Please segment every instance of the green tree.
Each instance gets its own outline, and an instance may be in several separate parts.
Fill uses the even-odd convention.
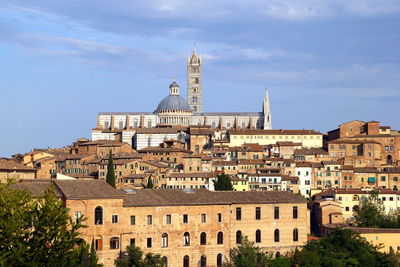
[[[359,227],[386,228],[396,228],[400,227],[399,222],[399,212],[395,211],[386,214],[384,210],[384,204],[382,200],[378,197],[378,192],[372,191],[368,197],[361,202],[361,207],[355,211],[354,216],[354,220],[355,224]]]
[[[318,240],[313,240],[307,243],[302,250],[298,250],[294,253],[293,262],[301,266],[343,267],[341,266],[368,266],[372,267],[377,266],[397,266],[395,258],[391,255],[379,251],[380,247],[374,246],[359,235],[359,234],[347,229],[335,229],[328,238],[322,238]]]
[[[154,184],[152,179],[151,178],[151,174],[150,177],[149,176],[147,184],[142,184],[142,187],[146,189],[152,189],[154,188]]]
[[[216,180],[212,181],[214,182],[214,189],[217,191],[233,191],[233,188],[231,180],[229,176],[225,174],[222,174],[218,175]]]
[[[97,261],[93,261],[91,265],[89,254],[89,247],[79,235],[79,229],[86,227],[81,223],[84,221],[83,217],[79,218],[75,221],[69,215],[69,210],[65,208],[63,202],[58,199],[52,187],[46,190],[43,198],[39,199],[33,199],[27,191],[15,190],[9,185],[0,185],[0,266],[98,266]]]
[[[138,247],[131,245],[126,248],[126,251],[121,253],[118,259],[115,260],[115,265],[118,267],[161,267],[163,266],[163,262],[160,254],[155,254],[149,253],[144,256],[142,250]]]
[[[253,242],[248,241],[247,237],[244,237],[241,243],[236,248],[232,248],[229,254],[230,258],[228,262],[223,265],[226,267],[263,267],[268,266],[271,259],[269,255],[261,251],[260,247],[255,246]]]
[[[113,159],[112,155],[112,151],[110,149],[108,162],[107,169],[106,182],[115,188],[116,188],[115,173]]]

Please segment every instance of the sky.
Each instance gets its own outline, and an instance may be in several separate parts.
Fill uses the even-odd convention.
[[[0,0],[0,157],[29,151],[35,148],[60,147],[70,144],[78,138],[91,138],[91,129],[96,127],[97,112],[151,112],[168,93],[168,87],[174,75],[181,87],[181,95],[186,96],[186,59],[195,46],[203,58],[203,97],[204,111],[261,111],[265,88],[269,89],[270,95],[273,129],[313,129],[324,132],[334,129],[341,123],[353,120],[376,120],[395,129],[400,129],[400,0],[270,0],[266,1],[228,0],[107,0],[38,0],[32,1],[12,0]]]

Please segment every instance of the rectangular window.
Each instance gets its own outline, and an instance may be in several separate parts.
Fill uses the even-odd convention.
[[[274,207],[274,219],[279,219],[279,207]]]
[[[188,214],[184,214],[183,217],[183,223],[186,224],[188,223]]]
[[[217,213],[217,222],[222,222],[222,213]]]
[[[152,246],[152,238],[147,238],[147,248],[151,248]]]
[[[150,225],[152,224],[152,215],[147,215],[147,224]]]
[[[95,242],[95,249],[98,250],[102,250],[103,248],[103,244],[102,239],[96,239]]]
[[[118,215],[112,215],[112,223],[118,223]]]
[[[136,217],[133,215],[131,215],[130,218],[130,223],[131,225],[135,225],[136,223]]]
[[[130,244],[131,246],[135,246],[135,238],[131,238],[130,240]]]
[[[255,212],[255,219],[257,220],[261,220],[261,207],[256,207]]]
[[[297,219],[298,217],[298,208],[299,207],[295,206],[293,208],[293,219]]]
[[[172,218],[170,214],[169,214],[167,215],[166,216],[166,224],[171,224],[172,222]]]
[[[206,214],[201,214],[201,223],[206,223]]]
[[[236,209],[236,220],[241,220],[241,208],[239,207],[237,208]]]

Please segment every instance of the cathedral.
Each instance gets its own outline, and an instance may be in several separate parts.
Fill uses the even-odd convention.
[[[113,135],[118,132],[127,137],[134,135],[135,129],[152,128],[159,126],[183,126],[185,127],[193,125],[210,127],[216,129],[271,129],[271,115],[268,90],[266,91],[262,108],[262,112],[203,112],[202,83],[202,69],[203,61],[201,57],[197,55],[196,49],[194,49],[192,55],[188,57],[187,66],[187,100],[180,95],[180,88],[175,78],[169,87],[169,95],[164,98],[158,105],[154,112],[99,112],[97,120],[97,127],[92,130],[92,140],[107,139],[114,140]]]

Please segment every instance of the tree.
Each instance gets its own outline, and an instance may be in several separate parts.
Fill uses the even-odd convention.
[[[379,251],[380,247],[374,246],[363,238],[358,234],[348,229],[338,229],[340,228],[334,230],[328,238],[322,238],[318,240],[313,240],[307,243],[302,250],[296,250],[293,257],[293,262],[301,266],[315,266],[330,267],[353,266],[397,266],[395,258],[391,255]]]
[[[214,189],[217,191],[233,191],[233,188],[231,180],[229,176],[225,174],[222,174],[218,175],[216,180],[212,181],[214,182]]]
[[[110,150],[108,162],[107,169],[106,182],[115,188],[116,188],[115,173],[114,166],[113,162],[112,151]]]
[[[119,258],[115,260],[115,265],[118,267],[161,267],[163,266],[163,262],[160,254],[154,254],[150,253],[146,254],[143,259],[143,254],[142,250],[138,247],[131,245],[126,248],[126,251],[121,253]]]
[[[58,199],[52,187],[45,191],[43,198],[37,199],[33,199],[27,191],[15,190],[9,185],[0,185],[0,266],[80,266],[84,267],[89,266],[93,267],[98,265],[96,260],[91,261],[89,255],[89,247],[84,240],[80,238],[79,230],[85,226],[81,223],[85,220],[83,217],[73,220],[69,215],[69,209],[65,208],[63,202]]]
[[[377,191],[372,191],[368,197],[361,202],[361,208],[355,211],[354,222],[359,227],[385,228],[400,228],[399,219],[399,212],[395,211],[386,214],[384,210],[384,205],[383,201],[379,197]]]
[[[265,253],[261,251],[260,247],[255,246],[253,242],[248,241],[247,237],[244,237],[241,243],[236,248],[232,248],[229,254],[230,258],[228,262],[223,265],[226,267],[256,267],[260,266],[263,267],[267,266],[270,261],[271,257]]]
[[[151,176],[150,174],[150,178],[149,176],[148,181],[146,185],[144,184],[142,184],[142,187],[146,189],[153,189],[154,187],[153,180],[152,182]]]

